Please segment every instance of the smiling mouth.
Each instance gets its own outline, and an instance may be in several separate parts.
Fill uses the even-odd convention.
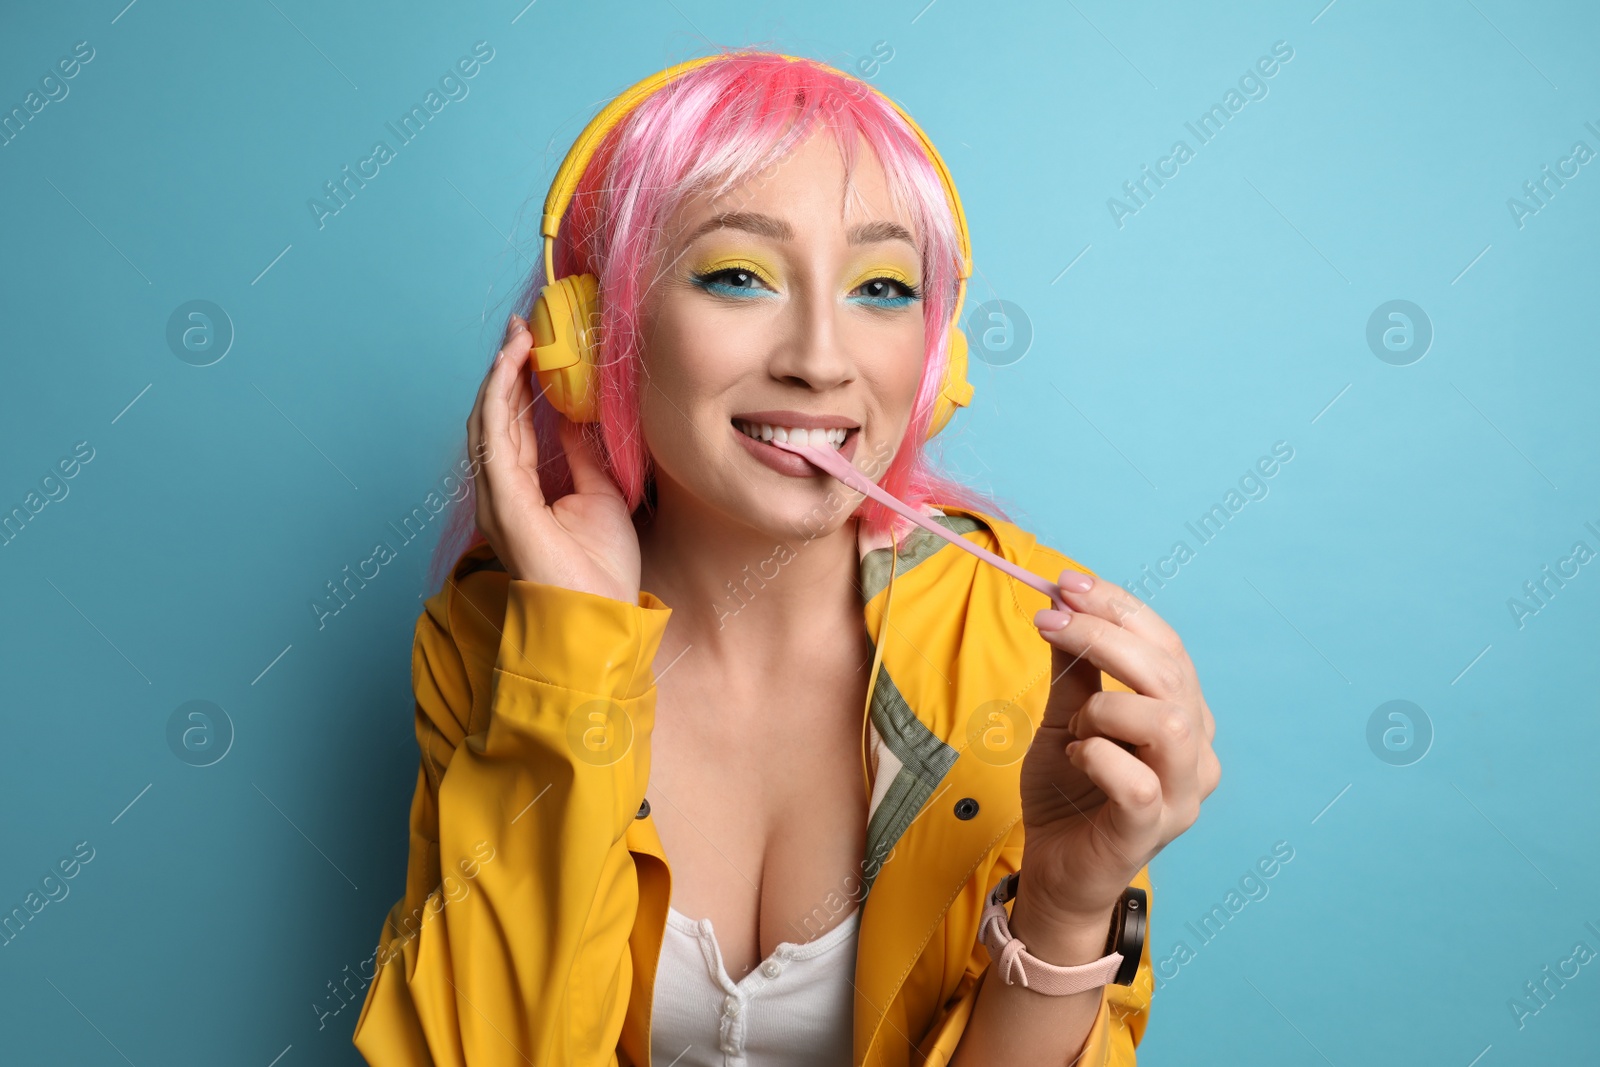
[[[852,433],[856,432],[855,428],[824,428],[810,429],[753,422],[734,418],[733,425],[744,435],[758,441],[769,442],[775,441],[815,447],[827,447],[837,451],[841,449]]]

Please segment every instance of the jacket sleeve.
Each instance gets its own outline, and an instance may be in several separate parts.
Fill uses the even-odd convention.
[[[1153,924],[1148,917],[1155,910],[1147,866],[1140,869],[1130,884],[1149,893],[1151,912],[1147,914],[1146,935],[1134,981],[1130,986],[1104,985],[1097,1016],[1085,1038],[1080,1058],[1072,1061],[1074,1067],[1136,1067],[1136,1048],[1145,1032],[1155,982],[1150,958]],[[963,976],[918,1050],[923,1059],[913,1061],[933,1067],[943,1067],[951,1061],[975,1006],[983,978],[991,963],[987,948],[976,940]],[[1020,868],[1023,850],[1023,824],[1019,819],[1001,850],[999,858],[989,875],[984,896],[1001,880]]]
[[[419,617],[413,652],[413,681],[421,762],[410,818],[411,834],[405,897],[392,908],[382,931],[375,970],[352,1041],[372,1067],[490,1067],[535,1064],[614,1065],[632,980],[628,942],[638,898],[636,874],[624,836],[645,795],[656,693],[651,665],[671,610],[646,591],[636,604],[500,576],[506,595],[503,627],[494,646],[493,597],[470,596],[453,577]],[[472,671],[493,654],[488,687],[474,699]],[[468,589],[488,585],[488,576],[464,580]]]

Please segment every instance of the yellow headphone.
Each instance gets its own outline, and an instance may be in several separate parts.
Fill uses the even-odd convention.
[[[554,275],[554,244],[561,222],[587,166],[605,135],[644,99],[685,72],[723,57],[715,55],[689,60],[647,77],[626,90],[590,121],[582,131],[557,172],[544,204],[542,227],[547,284],[541,289],[528,318],[533,340],[532,359],[545,397],[574,423],[597,420],[594,334],[591,325],[599,320],[598,279],[589,273],[557,279]],[[929,138],[903,109],[880,93],[919,138],[948,195],[958,231],[961,259],[958,293],[949,334],[948,361],[927,433],[930,438],[946,426],[956,409],[969,403],[974,390],[967,378],[968,344],[957,323],[971,269],[971,248],[965,217],[950,173]]]

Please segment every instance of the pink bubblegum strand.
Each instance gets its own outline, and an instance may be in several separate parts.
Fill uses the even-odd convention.
[[[856,468],[835,449],[793,444],[772,440],[770,444],[798,455],[851,488],[873,499],[921,527],[992,565],[1014,578],[1046,595],[1057,609],[1065,609],[1058,587],[1033,573],[951,531],[887,492]]]

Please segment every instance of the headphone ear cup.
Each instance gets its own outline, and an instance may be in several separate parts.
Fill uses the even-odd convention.
[[[565,277],[541,288],[528,319],[533,341],[531,357],[542,391],[551,404],[573,422],[591,422],[597,419],[594,341],[599,319],[598,280],[592,274]]]
[[[975,390],[967,377],[968,359],[968,343],[964,333],[959,326],[952,324],[949,333],[949,351],[944,375],[926,435],[929,440],[942,431],[954,415],[957,408],[968,406]]]

